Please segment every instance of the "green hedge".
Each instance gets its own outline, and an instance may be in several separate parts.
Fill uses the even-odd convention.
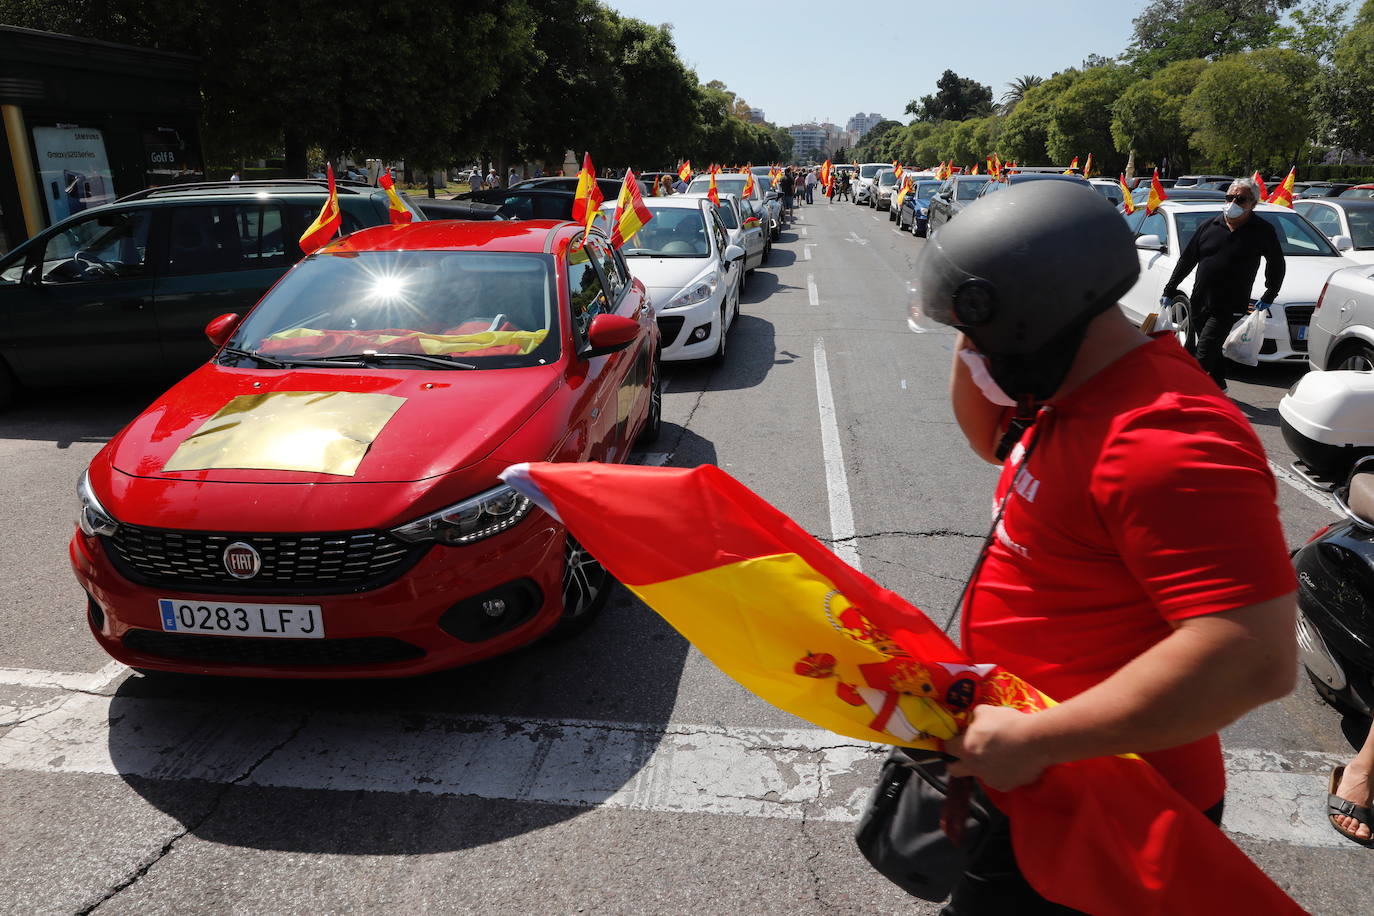
[[[1345,180],[1374,181],[1374,165],[1318,165],[1298,166],[1297,175],[1299,180]]]

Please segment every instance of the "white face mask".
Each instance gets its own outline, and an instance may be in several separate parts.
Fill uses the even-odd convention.
[[[1226,207],[1224,212],[1224,216],[1229,219],[1234,220],[1241,218],[1246,212],[1244,207],[1238,202],[1233,202]]]
[[[971,379],[987,400],[998,406],[1011,407],[1017,406],[1016,401],[1007,395],[992,377],[987,367],[987,356],[966,348],[958,351],[958,355],[970,371]]]

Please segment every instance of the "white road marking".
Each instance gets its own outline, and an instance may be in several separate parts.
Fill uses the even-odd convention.
[[[853,822],[859,816],[885,749],[817,729],[783,729],[503,718],[491,716],[338,711],[295,713],[191,700],[100,696],[81,693],[42,716],[18,724],[0,738],[0,771],[137,777],[167,781],[189,780],[294,789],[451,795],[662,812]],[[1343,759],[1335,755],[1242,748],[1225,752],[1229,784],[1225,826],[1231,833],[1259,840],[1303,846],[1350,848],[1325,821],[1326,772]]]
[[[1270,460],[1269,465],[1277,479],[1289,485],[1322,507],[1337,515],[1343,515],[1333,497],[1329,494],[1318,491],[1309,485],[1291,471]]]
[[[815,306],[820,304],[819,299],[818,288],[813,274],[807,274],[807,283],[809,304]]]
[[[907,390],[907,379],[902,379],[900,384],[901,390]]]
[[[813,245],[809,244],[803,245],[803,260],[811,260],[812,256],[812,250]]]
[[[869,242],[869,240],[860,236],[854,231],[850,230],[848,237],[845,240],[865,247]]]
[[[856,533],[847,479],[823,339],[817,338],[814,350],[815,369],[824,463],[825,467],[832,539],[837,542],[832,549],[838,557],[856,569],[862,568],[855,538]]]
[[[800,235],[803,237],[808,237],[808,232],[807,227],[804,226],[800,228]]]
[[[112,661],[94,673],[81,673],[59,672],[22,668],[0,668],[0,685],[10,686],[96,692],[106,687],[128,669],[122,663]]]

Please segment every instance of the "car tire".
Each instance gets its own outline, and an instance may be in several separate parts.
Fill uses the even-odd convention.
[[[585,630],[604,607],[608,599],[614,580],[606,569],[579,544],[571,534],[565,532],[564,564],[562,589],[563,613],[549,634],[550,638],[557,639],[569,637]]]
[[[641,446],[651,444],[656,441],[661,432],[662,410],[662,392],[661,361],[660,354],[656,353],[651,361],[650,374],[650,395],[649,410],[644,424],[636,440],[636,444]]]
[[[716,364],[720,364],[724,362],[726,355],[727,346],[726,303],[722,302],[720,313],[720,330],[717,350],[709,357],[710,361]]]
[[[760,264],[767,264],[771,255],[772,241],[771,234],[769,240],[766,242]]]
[[[18,390],[18,384],[4,360],[0,357],[0,411],[12,405],[17,396]]]
[[[1170,317],[1176,328],[1176,336],[1179,342],[1189,354],[1195,355],[1197,346],[1197,335],[1188,301],[1184,296],[1177,296],[1170,302]]]
[[[1362,341],[1347,341],[1337,348],[1329,362],[1328,369],[1343,370],[1368,371],[1374,370],[1374,349]]]

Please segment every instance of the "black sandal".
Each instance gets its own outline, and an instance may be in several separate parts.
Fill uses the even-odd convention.
[[[1328,818],[1333,828],[1344,837],[1365,847],[1374,847],[1374,838],[1361,838],[1336,823],[1335,816],[1343,816],[1352,818],[1368,827],[1374,833],[1374,813],[1370,807],[1360,806],[1335,794],[1345,768],[1341,766],[1333,769],[1329,782],[1328,809]]]

